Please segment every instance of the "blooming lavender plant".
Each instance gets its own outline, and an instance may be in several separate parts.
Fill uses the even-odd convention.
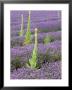
[[[24,25],[23,17],[23,13],[21,16],[21,22],[22,20],[21,25],[21,29],[19,33],[19,36],[23,36],[24,31],[24,27],[23,23]]]

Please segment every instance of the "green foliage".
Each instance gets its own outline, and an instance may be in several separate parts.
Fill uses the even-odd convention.
[[[39,53],[38,56],[38,63],[40,66],[40,68],[42,64],[49,61],[49,54],[48,53],[42,54],[44,53]]]
[[[33,69],[37,67],[37,29],[35,29],[35,43],[34,48],[32,54],[32,58],[30,59],[29,60],[27,64],[26,63],[27,67],[33,68]]]
[[[29,10],[28,22],[27,27],[27,31],[30,31],[30,12]]]
[[[30,24],[30,12],[29,10],[28,22],[27,26],[27,30],[24,42],[23,44],[27,44],[31,43],[31,37]]]
[[[26,36],[23,44],[30,44],[31,42],[31,33],[32,32],[28,31],[26,32]]]
[[[22,66],[20,60],[19,56],[18,58],[17,56],[14,61],[13,59],[11,62],[11,69],[13,69],[13,68],[17,70],[19,68]]]
[[[32,58],[33,59],[29,60],[30,66],[34,68],[36,67],[37,61],[36,63],[37,59],[37,52],[35,48],[33,51]]]
[[[36,68],[37,64],[37,52],[34,48],[32,55],[32,57],[33,58],[29,59],[29,64],[30,68]],[[28,65],[28,64],[27,63],[27,65]]]
[[[20,35],[18,36],[23,36],[23,31],[22,30],[18,33]]]
[[[24,30],[24,26],[23,15],[21,15],[21,29],[19,33],[19,36],[23,36]]]
[[[48,44],[50,42],[54,41],[53,37],[49,35],[45,37],[43,42],[45,43],[43,44]]]
[[[50,61],[56,61],[61,60],[61,55],[56,53],[51,55],[50,56]]]
[[[41,53],[38,53],[38,63],[40,66],[41,67],[42,63],[43,65],[45,55]]]
[[[51,54],[51,55],[48,53],[44,53],[46,54],[39,53],[38,56],[38,65],[40,65],[40,67],[41,67],[43,63],[48,62],[52,62],[56,61],[61,60],[61,55],[59,54]]]

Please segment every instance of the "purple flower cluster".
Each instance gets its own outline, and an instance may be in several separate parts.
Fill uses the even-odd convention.
[[[15,71],[11,72],[11,79],[61,79],[61,61],[57,61],[55,62],[42,64],[44,65],[39,69],[33,70],[34,69],[24,68],[24,67],[17,70],[18,71],[14,70]]]

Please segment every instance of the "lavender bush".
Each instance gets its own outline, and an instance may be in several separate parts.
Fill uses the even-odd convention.
[[[38,63],[37,61],[38,65],[41,65],[38,67],[42,67],[40,66],[45,62],[49,62],[61,60],[61,42],[60,41],[56,41],[48,44],[38,44],[38,55],[37,53],[38,57],[37,59]],[[27,63],[30,58],[31,58],[31,54],[33,50],[34,46],[33,44],[29,44],[31,45],[27,45],[23,47],[17,47],[12,49],[11,52],[11,57],[13,61],[16,57],[20,57],[20,61],[23,63]]]
[[[61,31],[57,31],[55,32],[42,33],[38,33],[38,43],[44,43],[44,39],[46,36],[50,36],[54,39],[51,41],[60,40],[61,40]],[[16,36],[17,37],[13,37],[11,40],[11,46],[13,47],[18,46],[22,46],[23,42],[25,38],[25,36],[20,37]],[[32,33],[31,38],[31,43],[34,43],[34,35]]]

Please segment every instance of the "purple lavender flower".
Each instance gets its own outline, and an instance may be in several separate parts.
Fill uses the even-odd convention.
[[[42,64],[44,65],[39,69],[33,70],[34,69],[24,68],[24,67],[17,70],[18,71],[14,70],[12,73],[11,71],[11,79],[61,79],[61,67],[60,69],[61,65],[61,62],[59,61],[55,62],[49,63]]]

